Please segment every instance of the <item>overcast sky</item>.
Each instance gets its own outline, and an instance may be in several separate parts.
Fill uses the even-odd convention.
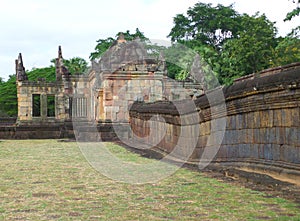
[[[120,31],[130,30],[132,34],[138,27],[149,39],[165,39],[173,26],[173,17],[180,13],[185,13],[187,9],[200,1],[194,0],[175,1],[171,0],[105,0],[0,0],[0,76],[6,80],[8,76],[15,73],[14,61],[17,57],[20,51],[23,56],[23,60],[26,70],[30,70],[34,67],[45,67],[50,65],[50,60],[57,57],[58,46],[61,44],[64,58],[81,57],[88,60],[89,54],[93,51],[96,44],[96,40],[102,38],[113,37]],[[274,1],[266,0],[254,0],[250,1],[242,0],[203,0],[200,2],[218,4],[219,3],[227,6],[232,3],[235,4],[234,8],[240,13],[247,13],[251,15],[258,11],[266,14],[271,21],[276,21],[280,36],[285,36],[293,28],[300,24],[300,18],[295,18],[290,22],[283,22],[285,15],[295,7],[291,0],[278,0]]]

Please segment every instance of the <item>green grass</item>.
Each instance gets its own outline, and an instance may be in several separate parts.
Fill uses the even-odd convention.
[[[299,205],[280,198],[271,198],[260,192],[253,191],[245,188],[228,184],[218,180],[206,177],[198,172],[185,169],[180,169],[174,174],[167,178],[156,183],[135,185],[114,181],[104,176],[93,169],[85,159],[76,143],[66,142],[60,142],[53,140],[25,140],[20,141],[0,141],[0,220],[256,220],[260,219],[281,220],[300,220],[300,210]],[[109,143],[109,149],[119,157],[123,159],[138,164],[151,162],[153,160],[143,158],[116,145]]]

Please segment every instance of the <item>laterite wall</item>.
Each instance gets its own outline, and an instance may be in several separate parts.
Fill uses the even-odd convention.
[[[241,79],[230,86],[220,89],[224,95],[223,107],[221,98],[213,99],[213,94],[204,95],[195,100],[195,108],[186,101],[174,102],[158,102],[150,104],[136,103],[131,107],[130,116],[130,123],[134,136],[143,137],[143,141],[155,145],[158,149],[171,153],[176,145],[181,147],[173,153],[180,158],[180,154],[186,157],[189,151],[185,149],[195,147],[190,157],[190,161],[198,161],[209,154],[202,155],[204,150],[218,151],[212,162],[245,166],[252,165],[254,169],[272,170],[280,173],[284,170],[288,173],[297,175],[300,170],[300,63],[269,70]],[[178,107],[185,107],[179,115]],[[151,128],[153,133],[149,136]],[[223,129],[220,123],[224,123]],[[160,140],[156,141],[159,136]]]

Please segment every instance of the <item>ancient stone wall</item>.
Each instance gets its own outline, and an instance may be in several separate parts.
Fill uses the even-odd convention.
[[[209,151],[217,150],[212,162],[219,163],[231,163],[241,165],[259,165],[263,165],[264,169],[279,167],[281,172],[283,168],[299,172],[300,166],[300,63],[283,68],[280,72],[269,75],[264,72],[261,76],[253,76],[252,79],[236,81],[233,85],[222,89],[224,96],[226,108],[222,108],[222,102],[216,103],[209,98],[209,93],[195,100],[196,109],[188,108],[179,114],[178,107],[187,105],[187,101],[175,102],[158,102],[150,104],[136,103],[132,106],[130,113],[130,124],[135,136],[143,137],[145,141],[151,144],[157,143],[156,147],[170,154],[176,146],[176,155],[185,154],[190,151],[185,148],[190,148],[195,136],[197,141],[190,157],[189,161],[199,161],[209,155]],[[224,128],[218,123],[225,122]],[[198,127],[192,126],[196,124],[200,125]],[[157,137],[162,137],[158,142]]]
[[[18,105],[18,122],[25,125],[27,121],[31,124],[39,124],[55,122],[64,121],[66,117],[65,106],[67,97],[66,99],[63,89],[63,86],[58,83],[50,83],[42,81],[34,82],[24,81],[20,81],[22,82],[17,82],[18,86],[17,85]],[[47,109],[48,108],[47,99],[49,96],[53,96],[55,112],[52,116],[48,116]],[[40,113],[35,116],[33,112],[33,95],[38,96],[40,104],[38,108]]]
[[[163,89],[163,82],[162,84],[163,75],[158,73],[152,74],[147,72],[143,73],[126,72],[122,73],[118,72],[104,77],[106,78],[102,83],[102,87],[98,97],[100,106],[101,115],[101,120],[105,120],[107,119],[113,122],[128,122],[129,115],[129,111],[130,107],[134,101],[141,100],[145,102],[153,102],[162,99]]]

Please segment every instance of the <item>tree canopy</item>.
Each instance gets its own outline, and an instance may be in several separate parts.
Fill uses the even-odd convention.
[[[178,14],[174,19],[174,26],[168,36],[173,41],[186,41],[190,40],[197,41],[212,46],[216,48],[220,47],[225,40],[232,37],[236,36],[239,26],[239,18],[237,12],[234,10],[232,5],[226,7],[220,4],[215,7],[212,7],[212,4],[198,3],[193,7],[188,9],[186,16],[182,14]]]
[[[10,75],[8,80],[5,82],[0,83],[0,117],[6,117],[17,116],[17,95],[16,80],[16,76],[14,75]]]
[[[261,70],[268,68],[270,65],[270,61],[272,58],[272,48],[276,47],[276,35],[277,31],[273,23],[268,20],[265,15],[254,15],[256,16],[243,15],[241,18],[241,29],[238,33],[238,37],[230,39],[224,44],[221,56],[220,55],[221,66],[219,74],[219,78],[222,83],[231,83],[234,78],[242,76],[248,74],[255,73]]]
[[[300,15],[300,8],[299,3],[300,5],[300,0],[293,0],[293,3],[296,4],[295,10],[294,8],[291,12],[287,13],[286,18],[285,17],[284,21],[289,21],[293,19],[295,17]]]
[[[299,61],[299,53],[297,45],[299,37],[295,36],[288,36],[284,38],[277,37],[277,29],[274,22],[270,21],[264,14],[257,13],[251,16],[247,14],[239,14],[233,7],[233,5],[226,6],[220,5],[213,7],[212,4],[198,3],[191,7],[187,10],[186,14],[179,14],[174,17],[174,25],[169,35],[173,43],[181,43],[194,50],[206,61],[217,74],[221,84],[231,84],[235,78],[262,70],[277,65],[283,65],[289,62],[294,62]]]

